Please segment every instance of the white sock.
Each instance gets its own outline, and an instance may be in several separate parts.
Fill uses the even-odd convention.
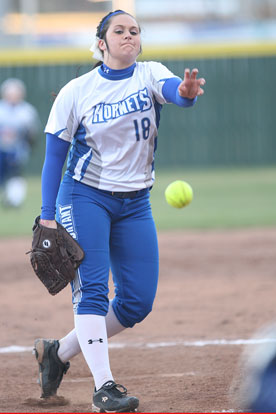
[[[83,354],[93,376],[96,389],[98,390],[104,383],[111,380],[113,381],[113,377],[110,368],[108,350],[108,344],[106,328],[105,316],[86,314],[84,315],[75,315],[75,327],[78,340]]]
[[[109,338],[117,334],[127,328],[125,327],[120,323],[115,314],[112,305],[112,299],[109,303],[109,307],[108,312],[105,318],[106,322],[107,335],[108,337]]]
[[[75,329],[72,330],[72,331],[68,333],[65,337],[59,340],[59,344],[60,344],[57,354],[60,360],[64,363],[65,363],[81,352],[81,348],[80,348]]]
[[[65,336],[65,337],[59,340],[60,346],[58,350],[58,356],[62,362],[66,363],[68,361],[81,352],[81,348],[80,347],[75,329],[74,329]],[[107,337],[109,338],[113,336],[126,329],[119,321],[114,313],[112,305],[112,300],[109,304],[109,309],[107,314],[105,318],[106,322]]]

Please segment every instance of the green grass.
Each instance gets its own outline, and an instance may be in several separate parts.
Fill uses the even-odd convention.
[[[24,205],[17,209],[11,208],[3,208],[0,204],[0,237],[9,237],[27,235],[31,236],[32,230],[32,226],[34,222],[35,217],[40,214],[41,208],[40,183],[40,178],[36,177],[31,177],[33,178],[28,178],[27,197],[25,201]]]
[[[259,227],[276,226],[276,168],[269,168],[212,169],[200,170],[157,170],[156,177],[156,182],[151,193],[152,210],[158,230],[169,229],[180,229],[185,228],[194,229]],[[40,177],[33,177],[28,179],[28,195],[25,204],[19,209],[4,209],[0,206],[0,237],[12,237],[26,235],[31,235],[31,228],[35,217],[40,214],[41,201],[40,190]],[[167,204],[164,197],[165,188],[171,182],[178,179],[182,179],[190,183],[194,192],[194,198],[191,204],[182,209],[175,209]]]
[[[157,173],[157,181],[152,191],[152,207],[157,226],[160,229],[194,228],[198,229],[215,228],[229,228],[275,226],[276,222],[276,168],[249,168],[231,169],[186,170],[164,171]],[[169,183],[178,179],[186,180],[192,187],[194,192],[194,199],[189,205],[181,209],[176,209],[168,205],[164,198],[164,190]]]

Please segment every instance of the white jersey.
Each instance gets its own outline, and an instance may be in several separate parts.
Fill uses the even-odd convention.
[[[0,100],[0,151],[15,154],[17,159],[22,161],[27,161],[30,150],[30,146],[29,141],[36,138],[39,130],[40,122],[38,114],[36,110],[32,105],[25,101],[20,102],[15,105],[9,103],[4,100]]]
[[[162,93],[162,87],[166,79],[176,76],[159,62],[139,62],[126,69],[120,70],[112,70],[105,66],[96,68],[84,75],[71,81],[61,89],[53,105],[46,127],[45,132],[57,135],[62,139],[72,143],[68,160],[66,173],[75,179],[93,187],[110,191],[129,191],[138,190],[152,186],[154,179],[154,152],[156,147],[157,133],[161,107],[166,101]]]

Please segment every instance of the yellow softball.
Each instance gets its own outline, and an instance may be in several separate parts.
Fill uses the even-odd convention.
[[[192,187],[186,182],[181,180],[177,180],[168,185],[165,191],[165,197],[168,204],[176,208],[181,208],[186,206],[192,201],[193,197],[193,192]]]

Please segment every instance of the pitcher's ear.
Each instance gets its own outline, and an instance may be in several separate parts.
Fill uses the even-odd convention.
[[[107,50],[105,41],[102,39],[100,39],[99,42],[99,49],[102,51]]]

